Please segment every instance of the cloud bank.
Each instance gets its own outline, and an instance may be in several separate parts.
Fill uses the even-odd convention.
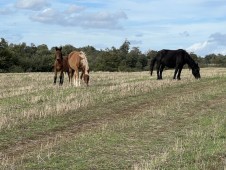
[[[217,32],[219,33],[214,33],[209,36],[208,40],[207,40],[203,42],[196,43],[187,48],[187,51],[196,53],[202,56],[206,55],[207,54],[214,54],[212,53],[219,54],[226,54],[226,34],[224,34]]]
[[[122,11],[118,11],[113,13],[107,12],[98,12],[88,13],[82,12],[84,8],[77,6],[72,6],[67,9],[66,10],[61,12],[61,11],[50,8],[45,9],[35,15],[30,17],[31,20],[47,24],[54,24],[62,26],[73,26],[82,27],[88,29],[94,29],[92,28],[99,29],[120,29],[124,28],[120,25],[120,21],[123,20],[127,19],[127,15]]]

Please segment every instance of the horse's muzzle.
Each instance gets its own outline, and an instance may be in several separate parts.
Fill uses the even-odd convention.
[[[201,77],[202,76],[198,75],[194,78],[199,79],[201,79]]]

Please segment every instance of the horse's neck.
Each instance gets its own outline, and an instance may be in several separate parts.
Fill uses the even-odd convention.
[[[189,66],[189,67],[193,69],[195,66],[195,61],[189,56],[187,56],[187,63]]]
[[[60,65],[63,64],[63,59],[58,60],[60,59],[56,59],[55,62],[56,63]]]

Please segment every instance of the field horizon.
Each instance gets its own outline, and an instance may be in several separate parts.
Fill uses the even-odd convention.
[[[180,81],[172,79],[174,70],[164,70],[163,75],[163,80],[156,80],[156,70],[151,78],[149,72],[90,72],[90,86],[86,87],[84,83],[79,87],[74,87],[69,84],[66,74],[63,86],[53,85],[53,73],[5,73],[0,74],[0,165],[0,169],[110,169],[132,169],[136,170],[161,169],[226,169],[226,125],[226,68],[201,68],[201,80],[196,80],[188,69],[183,69]]]

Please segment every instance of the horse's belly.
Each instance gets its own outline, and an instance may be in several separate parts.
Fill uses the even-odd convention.
[[[166,61],[165,60],[164,65],[170,68],[174,68],[175,66],[175,62],[171,61]]]

